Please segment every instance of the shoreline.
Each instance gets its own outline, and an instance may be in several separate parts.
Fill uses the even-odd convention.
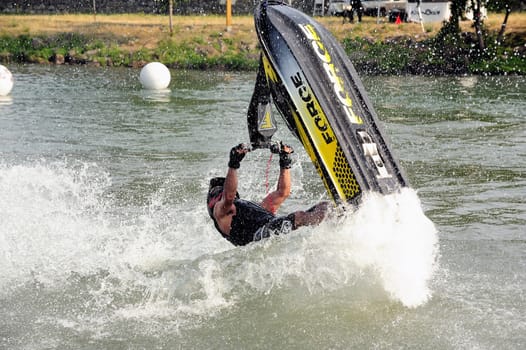
[[[99,66],[121,66],[139,68],[152,61],[158,61],[173,69],[200,69],[252,71],[257,67],[259,55],[258,43],[251,16],[235,16],[231,31],[225,30],[225,19],[220,16],[175,16],[172,34],[169,29],[167,16],[132,15],[1,15],[0,21],[0,63],[61,64],[73,64]],[[343,23],[342,17],[316,17],[336,38],[346,51],[357,70],[363,74],[461,75],[470,74],[496,75],[501,74],[526,74],[526,13],[510,17],[503,45],[489,48],[487,53],[476,53],[470,48],[476,39],[469,21],[461,22],[462,32],[458,42],[440,42],[437,38],[441,23],[426,24],[424,33],[418,23],[404,23],[399,25],[386,21],[378,23],[376,18],[365,16],[362,23]],[[490,14],[485,23],[489,34],[488,39],[494,38],[502,20],[500,14]]]

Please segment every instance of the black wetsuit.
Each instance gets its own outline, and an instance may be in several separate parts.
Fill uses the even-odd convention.
[[[278,217],[268,211],[258,204],[253,202],[240,199],[235,199],[233,202],[236,208],[236,215],[233,216],[231,226],[230,234],[226,235],[222,233],[215,219],[213,219],[215,227],[222,235],[225,238],[235,245],[245,245],[251,242],[256,241],[268,237],[272,234],[288,233],[293,229],[294,223],[294,213],[284,217]]]

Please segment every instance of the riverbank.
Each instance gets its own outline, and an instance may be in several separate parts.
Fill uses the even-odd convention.
[[[225,18],[221,16],[174,16],[172,33],[166,16],[142,15],[122,15],[0,15],[0,63],[76,64],[139,67],[150,61],[159,61],[172,68],[205,69],[253,70],[257,66],[259,53],[252,16],[234,16],[231,31],[225,31]],[[473,52],[471,43],[475,40],[470,21],[462,22],[462,42],[445,43],[435,40],[442,24],[425,25],[423,33],[420,24],[412,23],[394,24],[384,20],[379,23],[375,17],[365,17],[362,23],[343,23],[341,17],[316,17],[342,44],[359,71],[372,74],[526,74],[525,48],[526,28],[526,14],[512,13],[508,23],[504,42],[498,47],[492,46],[503,19],[504,14],[490,14],[485,23],[491,41],[488,45],[488,51],[482,54]]]

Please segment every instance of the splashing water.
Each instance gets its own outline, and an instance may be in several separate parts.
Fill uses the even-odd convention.
[[[416,307],[425,303],[432,294],[428,285],[436,268],[438,251],[436,229],[423,213],[416,193],[409,189],[390,196],[368,195],[359,209],[328,220],[317,228],[302,228],[288,235],[276,237],[244,247],[233,247],[215,233],[199,198],[193,204],[167,205],[164,197],[172,195],[167,187],[153,194],[147,206],[138,209],[130,206],[119,207],[108,194],[111,184],[110,176],[94,164],[43,163],[9,166],[0,163],[0,190],[3,194],[0,206],[0,295],[11,295],[34,284],[57,296],[46,302],[54,307],[42,320],[78,330],[89,329],[103,338],[108,327],[136,322],[148,326],[144,332],[149,333],[161,319],[164,328],[178,329],[198,325],[203,317],[212,317],[238,304],[273,293],[293,295],[295,299],[320,297],[332,291],[352,300],[352,294],[383,294],[407,307]],[[71,302],[62,305],[63,292]]]
[[[72,271],[89,271],[93,266],[89,258],[92,252],[97,250],[96,243],[102,243],[97,239],[98,231],[92,227],[103,209],[99,197],[109,180],[97,167],[88,165],[77,165],[69,169],[57,164],[51,165],[39,164],[28,166],[19,165],[9,166],[0,164],[0,192],[2,196],[0,202],[0,220],[2,224],[0,230],[1,251],[0,258],[0,291],[14,282],[19,283],[27,282],[28,278],[37,278],[42,283],[51,283],[68,275]]]
[[[415,307],[421,305],[427,301],[431,294],[428,285],[436,268],[438,249],[438,237],[434,225],[423,213],[420,202],[415,191],[405,188],[401,193],[387,196],[371,195],[366,199],[360,209],[347,218],[341,232],[350,235],[349,248],[354,262],[361,267],[368,267],[374,269],[379,276],[383,286],[393,299],[398,300],[408,307]]]

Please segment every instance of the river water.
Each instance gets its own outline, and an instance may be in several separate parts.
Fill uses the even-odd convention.
[[[209,221],[204,204],[208,178],[225,174],[229,148],[249,138],[244,120],[256,75],[245,73],[173,71],[170,91],[148,92],[141,89],[137,70],[72,67],[10,65],[16,80],[11,97],[0,98],[0,349],[474,349],[522,349],[526,347],[526,82],[525,77],[363,77],[364,83],[413,187],[390,197],[367,196],[361,209],[332,217],[316,229],[300,229],[292,234],[237,248],[222,239]],[[276,137],[296,146],[292,194],[282,213],[307,207],[328,196],[304,151],[282,123]],[[240,191],[243,197],[259,199],[276,180],[278,163],[264,150],[247,155],[240,170]]]

